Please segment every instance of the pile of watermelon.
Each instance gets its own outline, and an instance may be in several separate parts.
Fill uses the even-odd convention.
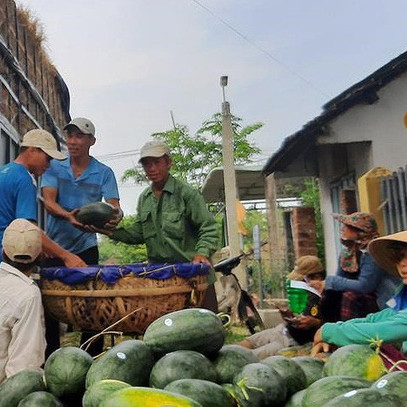
[[[326,363],[309,356],[288,357],[284,356],[272,356],[260,361],[250,350],[237,345],[225,345],[225,332],[221,321],[213,312],[203,309],[188,309],[170,313],[156,320],[148,327],[142,340],[126,340],[114,346],[98,359],[94,360],[83,350],[73,347],[60,348],[49,357],[42,372],[28,370],[22,371],[7,379],[0,386],[0,407],[59,407],[162,407],[266,407],[270,406],[335,407],[369,406],[398,407],[407,406],[407,372],[387,373],[380,358],[369,346],[351,345],[340,348],[331,355]]]

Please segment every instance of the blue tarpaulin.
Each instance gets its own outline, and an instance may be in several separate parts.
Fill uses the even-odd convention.
[[[132,274],[141,278],[149,278],[163,280],[174,276],[178,276],[184,278],[190,278],[196,275],[208,275],[210,267],[208,265],[200,263],[177,263],[173,264],[167,263],[160,264],[154,263],[149,264],[145,263],[136,263],[125,265],[101,265],[91,266],[84,268],[65,268],[59,267],[45,268],[41,270],[41,277],[50,280],[58,280],[65,284],[71,285],[78,284],[94,279],[99,279],[104,282],[113,285],[116,281],[124,276]]]

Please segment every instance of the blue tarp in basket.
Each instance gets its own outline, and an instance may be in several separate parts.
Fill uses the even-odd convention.
[[[50,280],[58,280],[66,284],[71,285],[83,283],[89,280],[95,279],[99,279],[104,282],[109,284],[113,284],[119,279],[127,275],[132,274],[141,278],[149,278],[163,280],[174,276],[178,276],[184,278],[190,278],[199,275],[208,275],[210,267],[208,265],[200,263],[177,263],[173,264],[167,263],[160,264],[154,263],[136,263],[125,265],[101,265],[91,266],[84,268],[65,268],[59,267],[45,268],[41,270],[41,277]]]

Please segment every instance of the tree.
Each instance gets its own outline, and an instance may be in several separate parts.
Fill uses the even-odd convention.
[[[173,163],[171,171],[173,175],[182,180],[197,188],[201,188],[209,172],[214,168],[222,165],[222,142],[221,138],[222,124],[222,115],[219,113],[215,113],[210,120],[205,121],[195,135],[190,135],[187,127],[183,125],[176,125],[174,129],[163,132],[151,134],[154,139],[162,141],[166,143],[170,149],[172,156]],[[247,164],[251,162],[254,155],[258,154],[260,150],[254,143],[249,141],[248,138],[252,133],[262,127],[263,123],[257,123],[244,127],[240,124],[242,120],[238,117],[232,116],[232,127],[234,131],[234,153],[235,165]],[[124,172],[122,181],[127,181],[132,180],[138,184],[146,180],[144,173],[140,165]]]
[[[145,245],[130,245],[112,240],[105,236],[101,236],[99,245],[100,263],[106,263],[125,264],[143,262],[147,260],[147,254]],[[129,215],[122,219],[123,226],[127,227],[135,221],[135,215]]]
[[[176,125],[174,129],[152,134],[153,139],[164,141],[170,149],[173,162],[171,173],[178,178],[199,189],[201,188],[206,177],[213,168],[222,165],[222,141],[221,137],[222,127],[222,117],[220,113],[215,113],[210,120],[205,121],[195,135],[190,135],[187,127],[183,125]],[[144,261],[146,257],[145,245],[133,246],[111,240],[102,236],[99,245],[101,261],[105,261],[109,259],[121,264]],[[253,156],[259,153],[260,149],[247,139],[255,131],[261,128],[264,124],[256,123],[242,128],[240,118],[232,116],[232,127],[234,131],[234,156],[236,165],[251,163]],[[138,164],[135,168],[127,169],[122,176],[122,181],[132,181],[136,183],[142,183],[147,181],[142,167]],[[134,216],[124,217],[124,222],[134,222]]]

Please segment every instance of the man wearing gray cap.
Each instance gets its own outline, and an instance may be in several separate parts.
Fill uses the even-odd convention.
[[[76,219],[76,214],[80,207],[87,204],[104,200],[116,208],[117,216],[112,222],[113,227],[121,220],[122,214],[120,209],[118,188],[114,174],[111,168],[101,163],[89,154],[90,147],[96,143],[95,128],[92,122],[85,118],[74,118],[64,128],[67,133],[67,144],[69,157],[63,160],[52,160],[49,168],[42,177],[41,185],[44,202],[48,215],[47,232],[49,236],[66,249],[78,255],[88,264],[98,264],[99,256],[97,245],[96,233],[92,232]],[[59,261],[47,264],[50,266],[59,266]]]
[[[108,225],[112,227],[116,226],[123,216],[119,203],[119,194],[116,180],[112,169],[100,162],[90,155],[90,148],[96,143],[95,132],[95,127],[89,119],[79,117],[71,120],[64,128],[66,132],[69,157],[61,161],[52,160],[49,168],[43,175],[41,184],[45,207],[48,213],[47,224],[47,232],[49,236],[67,250],[77,255],[88,264],[99,264],[99,254],[96,234],[94,230],[78,221],[76,215],[80,207],[90,203],[99,202],[103,199],[114,207],[116,211],[116,216]],[[47,334],[47,355],[59,347],[59,331],[57,325],[52,329],[52,323],[46,314]],[[100,354],[103,350],[103,336],[99,340],[93,342],[88,351],[93,355]],[[60,266],[61,262],[57,259],[50,258],[43,263],[46,267]],[[86,333],[81,336],[84,342],[92,333]]]
[[[2,242],[3,252],[3,260],[0,265],[0,383],[6,378],[24,369],[40,369],[44,362],[44,354],[46,345],[42,303],[40,290],[30,277],[31,272],[36,266],[42,250],[42,233],[40,229],[26,219],[14,219],[5,230]]]
[[[169,173],[172,163],[170,152],[167,145],[159,141],[150,141],[141,148],[140,161],[151,185],[142,192],[138,202],[136,222],[128,228],[119,228],[114,231],[102,231],[115,240],[131,244],[146,243],[149,261],[153,263],[178,262],[190,262],[211,264],[209,258],[217,248],[219,241],[217,224],[208,210],[201,194],[190,186],[176,179]],[[204,302],[204,307],[216,312],[217,308],[216,296],[213,283],[215,279],[213,271],[209,279],[209,285]]]
[[[1,242],[5,228],[16,218],[24,218],[37,223],[37,189],[35,177],[41,176],[47,168],[52,158],[60,160],[66,157],[57,149],[56,140],[51,134],[44,130],[40,129],[35,129],[27,132],[23,137],[20,147],[20,152],[15,161],[0,167],[0,261],[2,256],[1,251]],[[67,267],[82,267],[86,265],[80,258],[61,247],[51,240],[43,233],[42,237],[42,241],[44,252],[48,255],[60,258]]]

